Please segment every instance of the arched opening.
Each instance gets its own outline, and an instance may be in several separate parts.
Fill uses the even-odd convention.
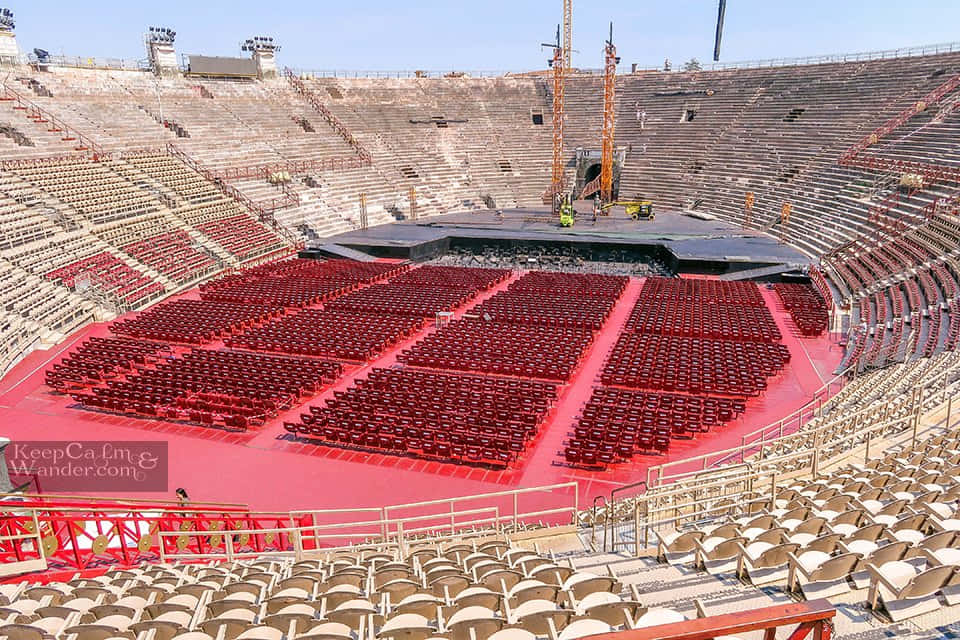
[[[601,163],[597,163],[587,167],[584,173],[583,180],[583,186],[588,184],[599,176],[601,172]]]

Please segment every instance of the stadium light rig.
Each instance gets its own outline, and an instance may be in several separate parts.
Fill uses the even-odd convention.
[[[0,30],[7,31],[11,31],[15,28],[14,18],[14,14],[9,8],[2,8],[0,11]]]
[[[240,46],[241,50],[245,52],[266,51],[277,51],[280,49],[280,45],[274,44],[274,40],[272,37],[260,36],[255,36],[242,42]]]
[[[173,44],[176,36],[176,31],[165,27],[156,27],[150,26],[147,36],[148,42],[152,43],[169,44]]]

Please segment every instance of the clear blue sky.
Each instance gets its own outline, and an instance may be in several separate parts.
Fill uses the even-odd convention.
[[[254,35],[271,35],[282,45],[278,63],[303,69],[432,70],[523,70],[544,68],[548,54],[537,45],[551,40],[561,16],[561,0],[481,0],[473,3],[420,0],[331,0],[256,2],[249,0],[88,0],[16,0],[7,6],[15,12],[17,39],[25,52],[38,46],[56,54],[143,59],[141,35],[149,25],[169,26],[177,30],[177,52],[237,56],[239,41]],[[876,50],[960,40],[960,3],[953,0],[802,0],[794,3],[777,0],[728,0],[721,61],[730,61]],[[717,5],[716,0],[574,0],[574,66],[587,68],[602,66],[602,44],[612,18],[624,72],[635,62],[643,66],[659,66],[666,57],[676,64],[695,56],[703,63],[711,60]]]

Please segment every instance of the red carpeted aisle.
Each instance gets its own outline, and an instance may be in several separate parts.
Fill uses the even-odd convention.
[[[631,309],[642,284],[634,278],[588,352],[573,382],[566,386],[550,420],[543,426],[543,434],[517,470],[501,471],[344,450],[291,442],[286,437],[281,417],[248,434],[233,434],[223,431],[101,413],[73,407],[71,398],[52,394],[43,386],[43,369],[82,337],[109,335],[105,323],[82,330],[53,350],[31,354],[0,382],[0,434],[15,440],[166,440],[170,445],[169,492],[144,496],[170,498],[174,488],[183,485],[196,500],[248,503],[258,510],[382,505],[575,480],[581,481],[579,493],[583,499],[644,477],[647,466],[737,444],[742,434],[773,422],[803,404],[841,359],[840,348],[825,339],[799,339],[786,312],[777,307],[774,293],[763,292],[791,351],[792,361],[787,369],[771,382],[766,396],[749,401],[747,415],[717,432],[691,441],[675,441],[669,457],[645,455],[605,473],[590,473],[554,464],[564,441]],[[394,365],[398,352],[420,337],[395,347],[371,364],[349,370],[333,388],[344,389],[375,366]],[[456,316],[508,286],[509,280],[458,310]],[[311,405],[322,401],[322,396],[310,400]]]

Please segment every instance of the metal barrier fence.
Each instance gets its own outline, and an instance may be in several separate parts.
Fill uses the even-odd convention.
[[[771,500],[778,481],[802,477],[816,477],[822,469],[848,462],[853,457],[867,463],[876,452],[874,443],[881,439],[911,432],[911,443],[916,443],[922,413],[941,411],[946,407],[948,426],[952,421],[953,397],[960,389],[954,371],[947,371],[940,376],[914,387],[912,392],[838,417],[814,428],[800,431],[785,437],[718,453],[726,457],[733,455],[740,457],[738,464],[681,472],[668,476],[658,475],[660,482],[654,486],[642,482],[619,488],[609,496],[595,498],[592,510],[586,514],[594,547],[615,551],[619,548],[632,546],[636,553],[649,545],[653,536],[667,528],[675,529],[687,523],[707,519],[742,505],[746,498],[757,499],[758,494],[769,489]],[[616,492],[632,492],[637,495],[617,497]]]

